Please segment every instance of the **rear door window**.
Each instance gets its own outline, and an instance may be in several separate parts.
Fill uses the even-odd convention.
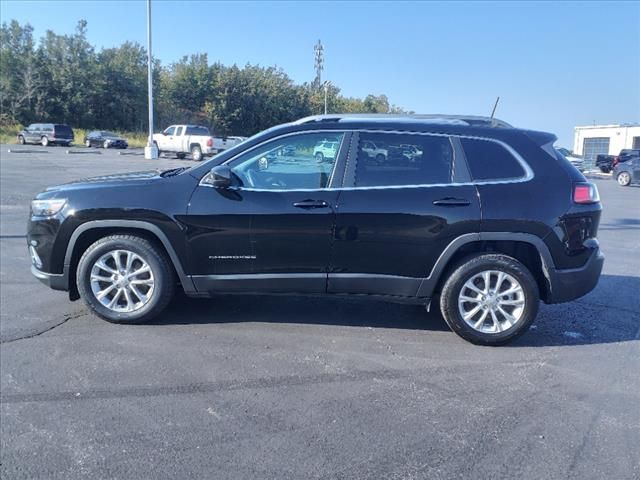
[[[476,181],[517,179],[525,176],[525,171],[523,167],[513,155],[502,145],[494,141],[482,139],[466,138],[460,138],[472,178]]]
[[[450,139],[446,136],[398,134],[390,133],[361,133],[358,148],[355,178],[355,187],[364,187],[408,186],[449,184],[452,180],[453,162],[453,149]]]

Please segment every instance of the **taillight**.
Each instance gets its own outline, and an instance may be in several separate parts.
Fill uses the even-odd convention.
[[[212,147],[213,145],[213,139],[210,137],[207,141],[207,147]]]
[[[573,199],[574,203],[579,204],[587,204],[596,203],[600,201],[598,190],[596,185],[592,183],[587,182],[583,183],[579,183],[574,186]]]

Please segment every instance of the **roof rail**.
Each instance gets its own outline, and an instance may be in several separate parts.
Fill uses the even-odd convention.
[[[490,117],[466,115],[450,115],[428,114],[409,114],[365,113],[357,114],[344,113],[338,114],[317,115],[305,117],[291,123],[297,125],[315,122],[337,122],[350,119],[377,120],[393,119],[400,120],[425,120],[431,123],[452,124],[472,126],[483,126],[509,128],[513,128],[510,124],[499,119]]]

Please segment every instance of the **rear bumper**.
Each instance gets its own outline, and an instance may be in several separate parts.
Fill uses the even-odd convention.
[[[546,303],[561,303],[570,301],[584,296],[596,287],[603,268],[604,260],[604,256],[599,248],[595,248],[584,266],[573,269],[549,269],[550,294]]]
[[[31,273],[39,280],[44,284],[51,288],[55,290],[65,291],[69,291],[69,282],[68,275],[65,268],[65,273],[61,274],[53,274],[45,272],[39,271],[33,264],[31,267]]]

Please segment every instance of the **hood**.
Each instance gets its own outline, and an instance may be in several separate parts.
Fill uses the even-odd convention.
[[[105,175],[86,178],[55,186],[48,187],[44,192],[50,192],[64,190],[69,190],[87,188],[98,188],[102,186],[107,186],[111,187],[118,186],[132,186],[138,184],[147,184],[162,178],[159,174],[164,170],[154,170]]]

